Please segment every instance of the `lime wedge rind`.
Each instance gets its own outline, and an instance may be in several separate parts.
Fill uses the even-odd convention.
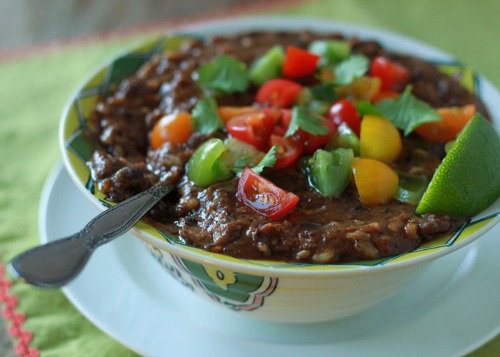
[[[417,214],[427,213],[444,214],[461,217],[470,217],[475,215],[491,206],[500,197],[500,136],[485,118],[478,114],[467,125],[457,139],[455,144],[448,153],[435,173],[416,210]]]

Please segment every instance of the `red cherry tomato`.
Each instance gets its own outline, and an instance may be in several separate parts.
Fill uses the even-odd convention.
[[[284,79],[273,79],[261,85],[256,95],[256,102],[262,105],[269,105],[274,107],[283,108],[291,106],[299,94],[303,87],[299,84],[290,80]]]
[[[327,134],[323,135],[314,135],[301,129],[300,128],[294,136],[293,135],[294,139],[302,141],[304,148],[304,153],[308,155],[312,155],[316,150],[324,146],[336,132],[337,126],[327,119],[323,119],[323,126],[327,128],[328,130]]]
[[[333,122],[322,117],[320,117],[322,121],[324,127],[328,129],[327,134],[321,135],[315,135],[301,129],[297,130],[297,132],[291,137],[294,141],[302,143],[304,147],[303,152],[308,155],[312,154],[319,148],[325,145],[331,137],[336,133],[337,127]],[[287,109],[281,109],[281,118],[280,125],[285,132],[287,130],[292,118],[292,111]]]
[[[404,85],[408,82],[411,76],[410,72],[403,66],[393,62],[386,58],[380,56],[373,59],[371,64],[369,73],[373,77],[377,77],[381,79],[381,91],[394,90],[401,90]]]
[[[361,119],[353,103],[346,99],[340,99],[333,104],[327,112],[326,117],[332,121],[337,127],[342,123],[346,123],[356,134],[359,138],[360,133]]]
[[[279,119],[279,111],[274,111],[270,109],[261,109],[259,112],[249,113],[237,116],[229,120],[226,124],[226,129],[231,136],[254,146],[260,150],[267,150],[268,146],[269,138],[275,126]]]
[[[282,217],[291,211],[296,205],[299,200],[298,196],[290,192],[284,190],[275,185],[270,181],[255,173],[250,168],[245,168],[238,183],[238,198],[243,204],[261,215],[274,219]]]
[[[298,161],[302,153],[304,148],[302,143],[298,141],[293,140],[290,138],[284,138],[284,137],[272,134],[270,137],[270,147],[277,145],[278,147],[276,154],[277,159],[273,167],[276,168],[283,168],[291,165]]]
[[[295,79],[302,78],[311,74],[314,72],[320,59],[320,56],[299,48],[291,46],[287,48],[287,53],[283,65],[282,74],[286,77]]]

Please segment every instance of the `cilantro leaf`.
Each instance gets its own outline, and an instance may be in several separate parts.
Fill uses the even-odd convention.
[[[269,150],[259,163],[255,166],[251,168],[254,172],[258,174],[262,173],[263,169],[267,167],[272,167],[275,163],[277,159],[276,157],[276,153],[278,149],[277,145],[272,146]]]
[[[324,126],[323,127],[323,122],[320,117],[311,114],[307,108],[302,106],[295,106],[292,110],[292,117],[288,128],[285,134],[285,137],[292,136],[299,128],[314,135],[324,135],[328,133],[328,129]]]
[[[426,103],[418,99],[411,94],[412,87],[408,85],[402,95],[395,99],[386,99],[377,104],[376,108],[381,112],[382,116],[392,122],[395,126],[404,131],[405,136],[409,135],[415,128],[425,123],[440,121],[441,117],[435,110]]]
[[[365,115],[369,115],[382,116],[382,115],[377,107],[368,101],[356,101],[358,102],[354,103],[356,109],[361,118]]]
[[[369,59],[362,55],[356,54],[350,56],[346,59],[341,62],[336,66],[334,70],[335,74],[335,85],[346,85],[350,83],[355,79],[362,76],[367,72],[369,65]]]
[[[309,88],[311,93],[312,97],[316,99],[321,100],[332,103],[337,100],[337,95],[335,91],[335,85],[331,83],[322,83],[313,86]]]
[[[201,87],[217,91],[221,91],[225,94],[236,92],[244,92],[248,88],[249,82],[249,72],[247,66],[242,62],[226,55],[220,55],[211,62],[199,68],[197,73],[198,77],[197,80]]]
[[[258,174],[261,174],[265,167],[273,167],[277,159],[276,155],[278,148],[277,144],[269,149],[269,150],[259,162],[259,163],[252,167],[251,166],[251,170]],[[241,174],[250,161],[250,158],[241,158],[241,160],[237,160],[231,170],[238,175],[242,175]]]
[[[203,134],[211,134],[219,129],[223,129],[224,125],[218,113],[217,108],[217,104],[214,98],[206,93],[205,93],[196,104],[191,113],[191,122],[194,131],[199,132]]]

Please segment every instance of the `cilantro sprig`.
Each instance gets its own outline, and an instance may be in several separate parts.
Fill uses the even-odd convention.
[[[364,75],[368,70],[369,64],[370,62],[368,58],[362,55],[355,54],[348,57],[337,65],[334,70],[335,74],[335,85],[345,85],[350,84],[354,80]]]
[[[393,123],[397,127],[403,131],[405,136],[409,135],[416,128],[421,125],[427,123],[441,120],[441,116],[431,107],[426,103],[418,99],[411,94],[412,90],[412,86],[410,85],[406,87],[404,92],[396,99],[386,99],[377,104],[376,108],[380,111],[381,115]]]
[[[199,100],[193,109],[191,113],[191,122],[194,131],[209,135],[218,130],[224,128],[224,125],[218,113],[218,109],[217,104],[215,100],[212,96],[207,93],[205,93]]]
[[[236,92],[243,92],[247,90],[249,83],[249,72],[247,66],[242,62],[226,55],[220,55],[211,62],[205,65],[201,66],[197,72],[197,81],[201,87],[209,90],[213,90],[216,94],[220,93],[224,94],[228,94]]]
[[[260,161],[254,166],[250,167],[252,171],[253,171],[257,174],[261,174],[263,170],[267,167],[273,167],[277,159],[276,152],[277,154],[278,146],[274,144],[268,151]],[[248,166],[251,159],[248,157],[242,157],[235,162],[230,169],[238,175],[240,175],[245,167]]]
[[[328,133],[328,129],[323,125],[323,121],[318,116],[311,114],[307,108],[303,106],[296,106],[292,108],[292,115],[290,123],[288,128],[285,134],[285,138],[286,137],[292,136],[297,130],[301,129],[305,131],[314,135],[324,135]]]
[[[269,149],[269,150],[262,159],[257,165],[251,168],[255,173],[259,174],[267,167],[273,167],[277,159],[276,154],[279,146],[275,145],[274,146]]]

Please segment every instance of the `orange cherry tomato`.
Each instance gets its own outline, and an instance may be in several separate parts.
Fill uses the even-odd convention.
[[[385,162],[392,162],[399,156],[402,151],[402,143],[401,136],[398,129],[389,121],[384,118],[372,115],[365,115],[361,122],[360,141],[360,151],[361,157],[373,159]]]
[[[398,176],[393,169],[386,164],[376,160],[363,158],[354,158],[352,166],[354,179],[360,198],[360,199],[364,206],[372,206],[384,203],[390,200],[397,189],[398,185]]]
[[[182,143],[187,141],[193,132],[191,124],[191,114],[183,112],[179,112],[166,115],[159,120],[154,126],[151,134],[150,141],[151,148],[155,150],[165,143],[167,142],[174,143]]]
[[[254,113],[260,110],[259,108],[250,106],[245,106],[241,107],[235,106],[222,106],[218,107],[218,113],[221,119],[224,123],[228,122],[231,119],[235,117],[240,115]]]
[[[446,143],[455,139],[468,122],[473,118],[476,112],[476,107],[473,103],[462,107],[450,107],[437,109],[438,114],[442,117],[442,120],[435,122],[427,123],[417,127],[415,131],[421,136],[433,142]]]

